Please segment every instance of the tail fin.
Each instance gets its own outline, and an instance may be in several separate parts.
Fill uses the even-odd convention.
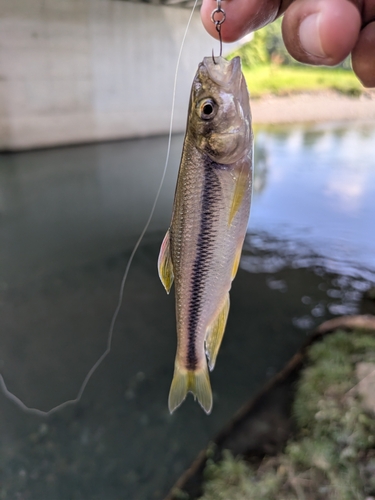
[[[209,414],[212,408],[212,394],[207,366],[205,363],[204,368],[193,370],[188,370],[185,368],[180,368],[176,362],[174,374],[171,386],[168,401],[170,413],[173,413],[182,403],[185,399],[188,392],[192,392],[195,398],[197,398],[199,403],[206,413]]]

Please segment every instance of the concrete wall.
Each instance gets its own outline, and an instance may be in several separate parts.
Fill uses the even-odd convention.
[[[175,66],[184,31],[190,14],[188,10],[167,7],[130,3],[117,0],[0,0],[0,150],[10,150],[165,133],[169,127]],[[175,131],[184,130],[187,104],[192,79],[199,61],[214,48],[218,52],[218,44],[206,34],[196,11],[187,39],[179,71],[175,116]]]

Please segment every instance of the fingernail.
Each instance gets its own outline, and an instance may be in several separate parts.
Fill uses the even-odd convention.
[[[309,16],[304,19],[300,25],[299,32],[299,36],[301,45],[305,52],[313,56],[321,58],[327,57],[322,47],[320,36],[320,32],[319,28],[320,22],[320,13],[316,13]]]

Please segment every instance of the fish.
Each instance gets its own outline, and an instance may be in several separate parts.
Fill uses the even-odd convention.
[[[175,412],[190,391],[207,414],[211,413],[213,400],[208,369],[213,371],[225,329],[230,305],[229,292],[238,268],[249,217],[252,191],[253,137],[249,95],[242,71],[240,58],[236,57],[229,61],[222,57],[205,57],[199,65],[192,84],[186,130],[176,188],[170,226],[163,240],[158,260],[159,276],[168,295],[174,282],[175,293],[177,336],[177,347],[173,378],[169,394],[168,404],[170,413]]]

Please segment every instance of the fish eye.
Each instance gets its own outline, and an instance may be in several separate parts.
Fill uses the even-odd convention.
[[[211,99],[204,99],[200,104],[199,108],[199,112],[200,116],[203,120],[208,120],[212,119],[215,115],[217,110],[217,104]]]

